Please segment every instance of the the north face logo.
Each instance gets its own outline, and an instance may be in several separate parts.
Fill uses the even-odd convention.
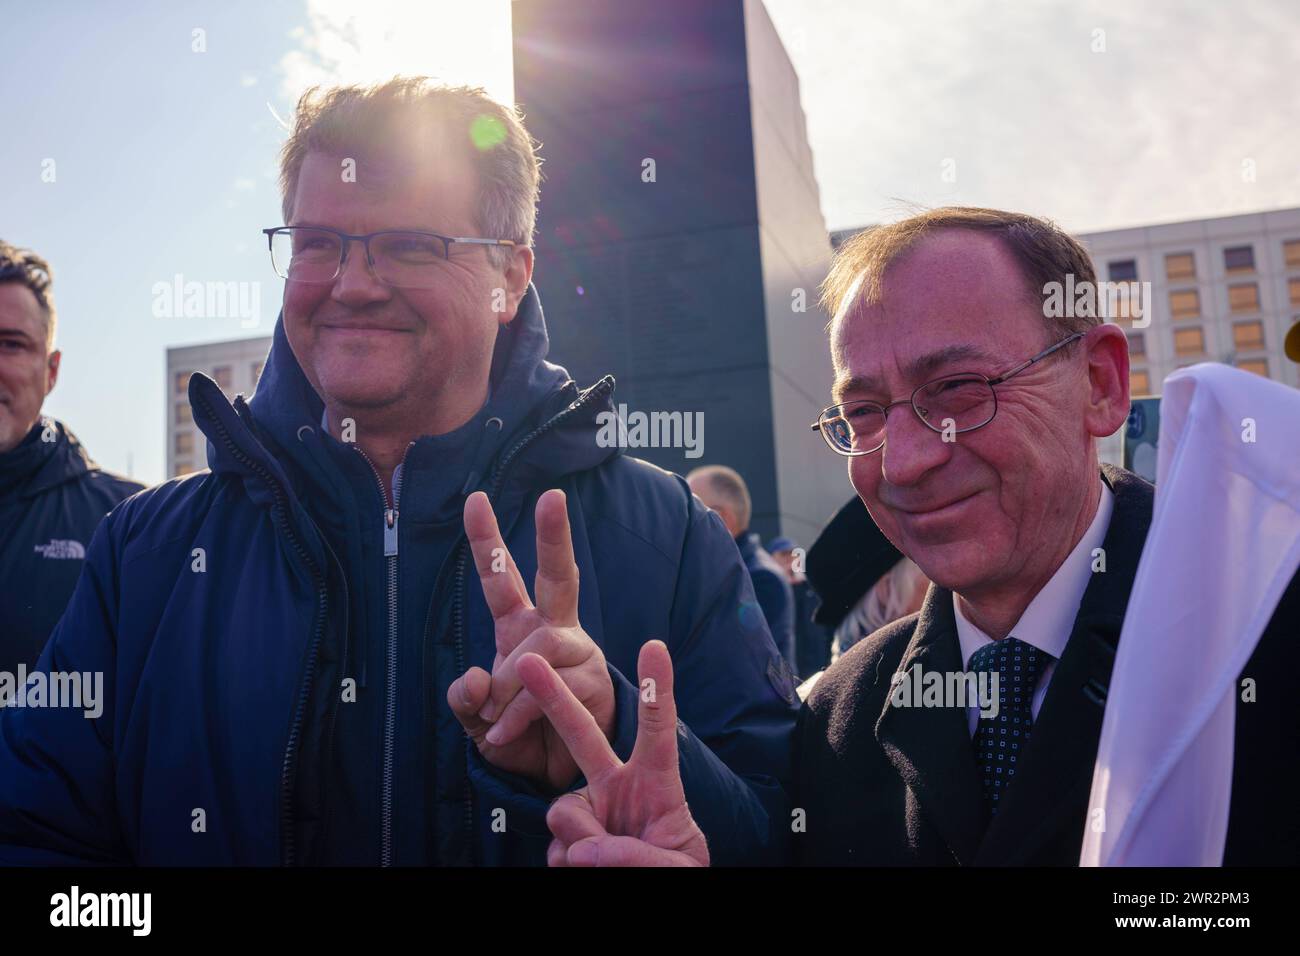
[[[65,559],[84,560],[86,555],[84,546],[81,542],[74,540],[53,539],[47,544],[35,546],[35,551],[48,559]]]

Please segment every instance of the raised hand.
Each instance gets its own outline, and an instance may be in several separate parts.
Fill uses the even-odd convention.
[[[548,849],[549,866],[708,866],[709,854],[705,838],[686,805],[678,763],[676,714],[671,661],[667,647],[658,640],[643,645],[639,657],[640,696],[637,735],[632,755],[626,765],[620,761],[590,713],[546,660],[532,653],[521,656],[517,669],[526,687],[564,742],[587,780],[586,787],[555,800],[546,818],[554,838]]]
[[[568,787],[578,775],[578,764],[519,677],[518,665],[523,655],[534,654],[547,662],[607,741],[613,730],[615,708],[613,686],[602,651],[580,626],[577,615],[579,582],[564,493],[555,489],[542,494],[536,506],[537,549],[536,606],[530,600],[524,582],[501,537],[489,499],[480,491],[468,497],[464,508],[464,523],[485,598],[494,620],[496,652],[491,673],[472,666],[448,688],[449,705],[485,759],[502,770],[525,776],[555,791]]]

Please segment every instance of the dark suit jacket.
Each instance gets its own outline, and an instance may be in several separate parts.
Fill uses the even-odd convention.
[[[889,707],[892,675],[921,663],[925,671],[963,671],[950,591],[932,585],[921,611],[883,628],[859,643],[820,679],[800,719],[794,806],[805,810],[805,831],[794,836],[798,862],[811,865],[1078,865],[1107,688],[1134,575],[1152,516],[1153,486],[1129,472],[1106,465],[1102,476],[1114,493],[1114,510],[1104,541],[1106,572],[1094,574],[1085,592],[1067,647],[1053,674],[1015,785],[1005,792],[997,815],[985,833],[981,818],[981,798],[965,708]],[[1300,744],[1300,578],[1293,579],[1242,676],[1256,679],[1257,701],[1237,704],[1233,790],[1224,864],[1295,864],[1300,861],[1300,832],[1294,787]]]

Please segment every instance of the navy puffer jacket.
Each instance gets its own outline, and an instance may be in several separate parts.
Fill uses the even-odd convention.
[[[252,403],[228,402],[210,379],[194,375],[189,392],[196,422],[208,438],[210,471],[170,481],[126,501],[99,527],[68,609],[37,664],[40,671],[103,671],[107,704],[97,720],[73,709],[7,708],[0,717],[0,863],[111,862],[168,865],[294,865],[329,861],[322,835],[329,810],[332,737],[350,650],[348,585],[343,566],[304,505],[311,485],[287,449],[319,426],[322,409],[278,325],[265,372]],[[548,487],[566,491],[581,581],[579,621],[606,654],[616,691],[615,751],[629,757],[636,728],[636,657],[646,639],[665,639],[674,658],[684,790],[718,864],[780,861],[790,832],[786,784],[797,697],[760,615],[753,614],[754,594],[735,545],[718,518],[692,497],[683,479],[597,443],[599,412],[612,410],[610,377],[581,392],[560,367],[545,361],[547,336],[535,289],[530,289],[516,318],[498,340],[493,394],[514,396],[502,440],[471,485],[489,492],[507,545],[530,587],[535,573],[534,503]],[[422,708],[404,713],[396,733],[420,741],[423,784],[393,808],[404,861],[448,865],[545,863],[547,798],[483,762],[445,703],[446,688],[469,665],[490,668],[495,650],[493,625],[462,534],[428,596]]]

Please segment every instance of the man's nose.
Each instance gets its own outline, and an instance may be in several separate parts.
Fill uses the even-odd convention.
[[[903,403],[892,408],[887,413],[884,446],[881,450],[881,471],[885,480],[894,486],[909,486],[915,484],[930,470],[946,462],[951,454],[951,443],[944,441],[942,436],[924,424],[910,406]]]
[[[353,239],[345,251],[339,274],[335,277],[330,296],[339,303],[351,306],[357,306],[389,298],[391,294],[390,287],[376,276],[367,259],[364,245]]]

